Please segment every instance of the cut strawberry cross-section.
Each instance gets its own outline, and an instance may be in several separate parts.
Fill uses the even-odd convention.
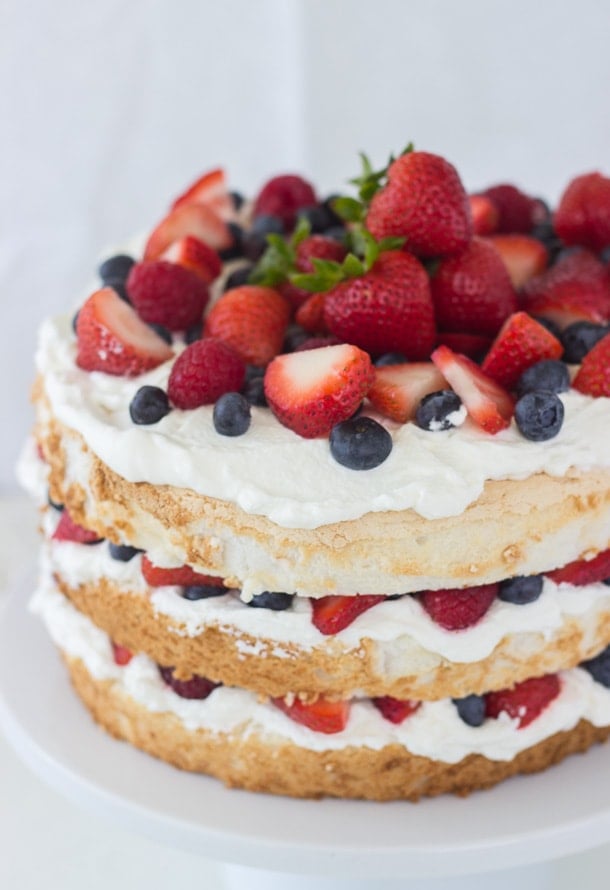
[[[150,235],[144,251],[144,260],[150,260],[157,259],[174,241],[190,235],[195,237],[207,244],[215,250],[219,251],[230,247],[233,242],[233,236],[228,226],[212,208],[205,204],[191,203],[185,203],[175,208],[160,222]]]
[[[404,423],[413,418],[420,402],[425,395],[447,388],[447,383],[437,367],[431,362],[416,362],[412,363],[382,366],[375,369],[375,378],[367,396],[374,408],[384,415],[400,423]]]
[[[216,251],[199,239],[189,235],[174,241],[162,254],[160,259],[175,263],[194,272],[207,284],[211,284],[220,274],[222,270],[222,260]]]
[[[210,576],[196,572],[189,565],[175,568],[166,568],[155,566],[145,554],[141,562],[141,568],[144,579],[151,587],[168,586],[223,586],[223,579],[215,576]]]
[[[511,233],[494,235],[489,240],[499,253],[510,277],[513,287],[520,289],[531,278],[544,272],[548,264],[548,252],[544,246],[538,239],[522,234]]]
[[[372,698],[372,702],[387,720],[395,724],[400,724],[420,708],[421,702],[409,700],[402,700],[394,698],[390,696]]]
[[[289,717],[294,721],[305,726],[314,731],[329,734],[341,732],[346,726],[349,718],[350,708],[350,701],[331,701],[320,696],[316,701],[307,704],[296,697],[289,705],[284,698],[272,698],[273,703]]]
[[[188,204],[205,204],[215,211],[223,220],[232,220],[235,215],[235,207],[227,188],[225,170],[218,168],[205,173],[189,186],[172,204],[172,210]]]
[[[555,583],[565,583],[577,586],[581,586],[603,581],[610,578],[610,548],[589,560],[583,559],[574,561],[558,569],[543,573]]]
[[[503,712],[511,718],[518,720],[518,728],[523,729],[535,720],[541,713],[559,694],[561,690],[561,684],[559,678],[555,673],[541,677],[529,679],[517,684],[512,688],[486,694],[486,717],[496,718]]]
[[[350,596],[332,595],[312,600],[312,623],[321,633],[328,635],[337,633],[351,624],[358,616],[386,598],[384,595],[362,595]]]

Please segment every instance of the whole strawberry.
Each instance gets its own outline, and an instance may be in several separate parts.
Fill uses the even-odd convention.
[[[472,220],[469,200],[456,170],[449,162],[436,155],[420,151],[410,151],[397,158],[388,169],[388,182],[372,198],[366,219],[366,226],[376,239],[392,236],[407,237],[406,246],[412,253],[422,257],[432,257],[450,255],[461,252],[472,238]]]
[[[584,358],[580,368],[573,382],[573,387],[582,393],[598,397],[610,397],[610,332],[594,346]]]
[[[354,344],[374,355],[395,351],[402,352],[411,360],[420,360],[428,358],[435,342],[436,330],[428,277],[424,268],[415,257],[403,251],[388,251],[380,254],[372,268],[363,275],[345,280],[326,293],[324,301],[324,320],[326,329],[343,341]]]
[[[610,179],[597,172],[593,172],[578,177],[571,181],[561,198],[554,219],[555,230],[564,243],[582,245],[598,251],[610,244]]]
[[[490,187],[481,194],[493,202],[498,212],[498,219],[495,231],[502,233],[529,233],[537,221],[537,217],[540,212],[540,201],[524,193],[512,184],[503,183]]]
[[[290,313],[287,301],[273,288],[255,285],[244,285],[225,292],[213,306],[206,320],[205,331],[206,335],[222,340],[234,349],[246,363],[262,367],[268,364],[281,350]]]
[[[314,259],[342,262],[346,255],[347,249],[337,241],[319,234],[315,234],[307,237],[298,243],[295,249],[295,257],[294,266],[297,271],[303,273],[311,273],[315,271],[313,263]],[[279,286],[278,290],[290,303],[296,310],[311,297],[310,292],[289,282],[285,282]]]

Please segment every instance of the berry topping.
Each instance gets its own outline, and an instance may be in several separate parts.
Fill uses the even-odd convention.
[[[129,408],[130,417],[134,424],[141,425],[148,425],[155,424],[168,414],[171,409],[168,397],[164,390],[156,386],[147,385],[140,388],[135,394],[131,401]]]
[[[241,265],[229,274],[224,283],[223,291],[228,291],[248,283],[254,267],[253,263],[247,263],[242,265]]]
[[[431,358],[447,381],[463,402],[471,418],[487,432],[493,434],[509,426],[513,411],[513,400],[507,391],[489,377],[472,361],[465,356],[454,353],[447,346],[439,346],[432,354]]]
[[[594,680],[607,688],[610,688],[610,645],[603,650],[603,651],[593,658],[586,661],[582,662],[580,666],[590,673]]]
[[[213,421],[216,431],[221,435],[234,437],[245,434],[249,428],[251,421],[250,404],[243,394],[235,392],[229,392],[220,396],[213,409]]]
[[[133,309],[119,297],[113,289],[106,287],[92,294],[80,309],[76,325],[77,343],[77,365],[85,371],[100,371],[113,375],[136,376],[154,368],[171,358],[174,354],[167,344],[138,317]]]
[[[498,589],[498,584],[491,584],[463,589],[449,589],[430,591],[426,591],[419,595],[420,601],[425,610],[435,622],[445,629],[452,631],[461,630],[475,625],[488,611],[497,595]]]
[[[483,371],[506,389],[512,389],[526,369],[544,359],[557,359],[562,355],[563,346],[547,329],[524,312],[517,312],[506,320],[481,365]]]
[[[421,151],[409,151],[392,162],[387,172],[388,183],[373,195],[366,219],[366,226],[376,239],[392,236],[406,236],[409,250],[421,257],[433,257],[458,253],[466,247],[472,235],[472,224],[469,201],[456,170],[450,163],[436,155]]]
[[[500,600],[517,605],[522,605],[531,603],[538,599],[542,593],[543,585],[543,575],[534,575],[532,576],[518,576],[505,580],[500,583],[498,596]]]
[[[223,219],[230,219],[234,216],[235,205],[230,193],[227,190],[225,171],[221,169],[213,169],[200,177],[183,193],[173,202],[172,209],[188,204],[204,204],[211,208]]]
[[[284,611],[290,608],[295,595],[283,592],[277,592],[265,591],[259,594],[254,595],[247,605],[254,608],[262,608],[274,611]]]
[[[229,345],[216,339],[208,338],[191,343],[177,359],[172,368],[168,383],[168,393],[171,403],[180,409],[193,409],[206,404],[212,404],[226,392],[239,391],[244,381],[245,371],[244,363],[240,357]]]
[[[406,364],[408,360],[404,353],[394,351],[394,352],[385,353],[375,360],[375,367],[379,368],[391,365],[397,365]]]
[[[255,262],[261,257],[267,248],[268,244],[267,235],[280,235],[284,234],[285,230],[284,224],[281,218],[272,214],[261,214],[254,219],[250,228],[244,235],[242,239],[242,247],[244,256],[250,261]]]
[[[598,251],[610,244],[610,179],[597,172],[579,176],[572,180],[561,198],[554,219],[554,225],[558,235],[565,243],[582,245]]]
[[[579,586],[600,582],[610,577],[610,549],[602,552],[592,559],[583,559],[574,561],[560,568],[545,573],[546,576],[558,584],[563,583]]]
[[[350,703],[346,701],[330,701],[320,696],[315,702],[305,703],[296,697],[289,705],[284,698],[276,698],[271,701],[292,720],[314,731],[329,734],[341,732],[347,726],[350,710]]]
[[[52,536],[53,540],[61,541],[65,541],[89,545],[96,544],[103,540],[97,533],[78,524],[72,519],[67,509],[63,509],[58,524]]]
[[[462,409],[462,403],[458,395],[451,390],[441,390],[424,396],[417,409],[415,419],[418,426],[423,429],[434,432],[448,429],[460,425],[466,417],[466,411]]]
[[[213,209],[204,204],[196,204],[187,203],[173,209],[159,224],[150,235],[144,251],[144,260],[156,260],[174,242],[187,236],[193,236],[218,252],[233,245],[234,237],[228,226]]]
[[[376,367],[374,380],[368,394],[368,398],[375,409],[384,415],[400,423],[404,423],[413,418],[423,397],[444,387],[446,382],[437,367],[431,362],[414,362]]]
[[[610,397],[610,333],[609,333],[594,346],[583,359],[581,366],[573,382],[573,387],[582,393],[594,396],[601,396]]]
[[[280,422],[305,438],[327,435],[335,424],[351,416],[367,393],[373,379],[374,371],[369,355],[353,345],[344,344],[317,349],[277,356],[267,368],[264,385],[267,401]]]
[[[474,727],[478,727],[482,725],[485,719],[486,713],[486,701],[484,696],[473,694],[457,699],[452,699],[455,705],[460,719],[469,726]]]
[[[547,249],[540,241],[527,235],[517,234],[499,234],[490,237],[489,241],[499,253],[506,268],[512,284],[515,289],[521,289],[531,278],[542,273],[547,267],[549,258]]]
[[[538,201],[522,192],[512,184],[499,184],[484,190],[483,195],[490,199],[498,210],[499,216],[496,231],[511,233],[529,233],[537,220]]]
[[[115,282],[125,282],[130,270],[134,264],[134,259],[130,256],[122,254],[111,256],[103,262],[102,262],[98,270],[100,278],[105,285],[113,286]]]
[[[313,334],[320,334],[327,333],[327,329],[324,317],[324,306],[326,298],[326,293],[320,292],[310,296],[298,309],[295,317],[298,324],[307,332]]]
[[[156,567],[147,556],[143,556],[141,567],[142,574],[148,585],[152,587],[169,586],[215,586],[223,588],[223,579],[199,573],[188,566],[173,568]]]
[[[312,623],[322,634],[328,635],[336,634],[348,626],[361,614],[387,598],[382,595],[374,595],[348,596],[333,595],[311,600],[312,612]]]
[[[130,545],[118,544],[109,541],[109,551],[111,558],[117,561],[124,562],[129,562],[136,556],[143,551]]]
[[[247,378],[245,383],[241,391],[249,405],[261,407],[267,407],[268,405],[264,390],[264,374],[263,369],[258,368],[260,375]]]
[[[533,278],[524,285],[522,296],[523,308],[533,315],[549,318],[562,328],[578,321],[587,321],[602,323],[610,319],[610,292],[606,267],[595,255],[582,248],[572,248],[569,252],[563,251],[553,266],[541,275]]]
[[[118,644],[113,641],[111,641],[114,662],[119,666],[125,666],[130,662],[133,657],[133,653],[125,647]]]
[[[218,253],[202,241],[192,236],[186,236],[172,243],[161,255],[160,259],[166,261],[180,265],[196,274],[209,286],[220,274],[222,270],[222,263]]]
[[[322,235],[314,234],[299,241],[295,248],[294,257],[294,266],[297,271],[304,274],[310,274],[315,272],[314,260],[322,260],[341,263],[345,257],[347,252],[345,246],[332,239]],[[282,294],[296,310],[311,297],[310,292],[289,282],[284,282],[279,288]]]
[[[569,370],[563,361],[547,359],[536,363],[523,372],[516,385],[517,396],[522,396],[527,393],[539,390],[543,390],[558,393],[567,391],[570,386]]]
[[[196,585],[188,585],[183,587],[182,594],[183,598],[190,601],[212,598],[225,595],[227,591],[224,586],[205,584],[198,584]]]
[[[610,327],[606,325],[601,325],[585,321],[580,321],[572,324],[565,328],[561,335],[561,341],[564,347],[563,360],[570,364],[580,364],[593,347],[610,332]]]
[[[163,260],[138,263],[131,269],[127,282],[127,289],[131,303],[144,321],[162,325],[171,330],[183,330],[200,320],[209,297],[207,285],[198,274],[179,264]]]
[[[179,679],[174,676],[174,667],[165,667],[159,666],[159,672],[164,682],[171,687],[173,691],[181,697],[187,699],[197,699],[201,700],[206,699],[215,688],[220,685],[211,681],[204,677],[194,674],[188,679]]]
[[[371,699],[373,704],[387,720],[395,724],[400,724],[420,708],[422,702],[409,700],[400,700],[387,695],[382,697],[376,697]]]
[[[267,365],[281,350],[290,314],[288,303],[277,291],[267,287],[255,285],[244,285],[224,293],[213,306],[206,320],[204,333],[226,343],[239,354],[245,363],[261,366]]]
[[[499,211],[495,203],[488,197],[484,195],[476,194],[474,195],[469,195],[469,201],[473,224],[473,234],[482,236],[489,235],[497,230],[500,217]]]
[[[561,688],[559,677],[554,674],[536,678],[531,678],[520,683],[509,689],[487,693],[486,698],[486,717],[496,718],[502,713],[507,714],[510,718],[518,720],[518,729],[524,728],[536,719],[545,708],[559,695]]]
[[[564,416],[564,407],[558,395],[555,393],[542,390],[528,392],[519,399],[515,406],[515,422],[522,435],[530,441],[545,441],[554,437],[559,433],[563,424]]]
[[[330,451],[336,461],[347,468],[355,470],[370,470],[384,462],[391,452],[393,444],[391,435],[381,424],[371,418],[363,416],[354,416],[335,425],[330,432]]]
[[[49,492],[47,495],[47,502],[50,507],[60,513],[65,509],[64,504],[60,503],[54,501]],[[41,457],[42,461],[45,459]]]
[[[447,332],[442,331],[437,334],[437,345],[447,345],[454,352],[460,353],[479,362],[489,349],[492,341],[491,337],[475,334]]]
[[[300,176],[288,174],[274,177],[264,185],[255,200],[253,211],[254,218],[263,214],[271,214],[281,218],[286,231],[290,231],[294,225],[297,211],[301,208],[317,204],[317,198],[312,185]]]
[[[236,223],[230,222],[227,226],[231,239],[231,244],[227,247],[218,250],[221,261],[225,262],[243,257],[243,241],[244,235],[243,228]]]

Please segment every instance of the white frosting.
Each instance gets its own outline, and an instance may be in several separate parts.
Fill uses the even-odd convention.
[[[417,712],[397,726],[385,720],[369,700],[353,701],[348,724],[342,732],[331,735],[318,733],[296,723],[271,704],[260,702],[254,694],[236,688],[218,687],[203,701],[182,699],[164,684],[154,663],[144,655],[135,656],[126,667],[119,667],[114,663],[109,639],[59,593],[48,580],[42,580],[32,602],[32,610],[42,617],[56,645],[70,656],[81,660],[96,679],[116,681],[121,689],[149,711],[175,714],[188,730],[204,729],[213,733],[238,733],[243,737],[255,735],[272,743],[287,741],[314,751],[339,750],[350,745],[378,750],[392,743],[398,743],[414,754],[449,763],[456,763],[471,754],[480,754],[492,760],[505,761],[557,732],[571,729],[583,718],[598,726],[610,725],[610,691],[593,681],[587,672],[579,668],[560,673],[561,691],[537,719],[522,729],[505,715],[487,721],[479,728],[468,727],[459,717],[450,699],[423,703]]]
[[[128,481],[175,485],[235,503],[247,513],[264,515],[282,527],[309,528],[358,517],[371,512],[412,508],[427,519],[457,515],[480,496],[486,479],[522,479],[541,471],[560,477],[572,466],[583,470],[610,466],[607,431],[610,426],[610,399],[586,397],[573,390],[561,396],[566,412],[561,433],[544,444],[524,440],[514,425],[492,437],[468,420],[458,428],[433,433],[421,430],[413,422],[398,426],[387,421],[394,443],[390,456],[378,468],[359,472],[342,467],[332,458],[327,439],[306,440],[281,425],[268,409],[252,408],[252,425],[245,436],[223,437],[214,430],[211,405],[190,411],[174,410],[152,427],[135,426],[130,419],[127,406],[139,386],[150,384],[166,387],[171,361],[134,379],[81,371],[74,363],[76,347],[69,317],[46,321],[41,328],[36,362],[57,419],[80,433],[100,459]]]

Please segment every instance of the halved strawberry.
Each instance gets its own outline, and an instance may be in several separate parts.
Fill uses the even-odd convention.
[[[610,579],[610,549],[602,552],[592,559],[588,560],[584,559],[574,561],[558,569],[543,573],[556,583],[566,583],[577,586],[582,586]]]
[[[473,234],[482,236],[489,235],[497,230],[499,219],[499,212],[495,203],[487,196],[479,194],[468,195],[473,224]]]
[[[596,324],[605,323],[610,318],[610,314],[592,291],[588,284],[580,282],[575,282],[562,288],[566,292],[564,296],[559,294],[538,297],[524,301],[523,305],[526,311],[532,315],[547,318],[552,321],[562,330],[578,321],[588,321]]]
[[[563,345],[546,328],[524,312],[517,312],[508,318],[494,341],[481,366],[482,371],[506,389],[512,389],[524,371],[537,362],[546,359],[557,359],[563,354]]]
[[[101,371],[113,375],[135,376],[154,368],[171,358],[174,353],[165,341],[140,319],[132,307],[118,296],[112,288],[105,287],[90,296],[79,311],[76,324],[77,346],[77,366],[88,371]]]
[[[290,705],[284,698],[277,698],[271,699],[274,705],[280,709],[295,722],[305,726],[314,731],[329,734],[341,732],[346,727],[350,712],[350,701],[330,701],[320,696],[315,702],[305,703],[296,697]]]
[[[179,206],[174,209],[158,224],[149,237],[144,252],[144,260],[155,260],[175,241],[189,235],[194,236],[208,245],[215,250],[219,251],[230,247],[234,241],[233,236],[227,225],[212,208],[204,204],[195,204],[187,203]]]
[[[463,354],[475,360],[479,360],[488,350],[492,341],[491,337],[475,334],[440,331],[437,335],[437,345],[446,345],[455,352]]]
[[[439,346],[431,355],[432,360],[453,389],[461,399],[473,420],[486,431],[493,434],[509,426],[514,410],[514,403],[509,393],[482,371],[475,363],[465,356],[455,353],[446,346]]]
[[[222,578],[207,575],[196,572],[189,566],[184,566],[176,568],[167,568],[156,566],[143,554],[141,562],[142,575],[150,587],[171,586],[214,586],[223,587],[224,583]]]
[[[83,544],[95,544],[102,540],[97,533],[78,524],[72,519],[67,509],[63,509],[59,522],[52,536],[52,540],[62,541],[66,541]]]
[[[529,679],[517,684],[513,688],[487,693],[486,698],[486,717],[496,718],[502,713],[506,713],[510,718],[518,720],[518,729],[524,728],[534,721],[540,714],[559,694],[561,690],[561,682],[556,673],[539,677]]]
[[[493,235],[487,239],[498,251],[507,270],[513,286],[517,289],[522,288],[525,283],[533,277],[542,273],[547,268],[549,256],[545,247],[539,240],[523,234],[510,233]]]
[[[359,595],[351,596],[332,595],[311,600],[312,610],[312,622],[319,631],[326,635],[336,634],[348,626],[361,614],[387,598],[383,595]]]
[[[383,366],[375,369],[375,377],[367,396],[374,408],[384,415],[400,423],[404,423],[413,418],[421,399],[428,394],[447,388],[447,382],[436,366],[431,362],[409,363]]]
[[[189,186],[172,204],[171,210],[187,204],[204,204],[210,207],[224,220],[231,220],[235,214],[234,205],[227,188],[225,170],[218,168],[205,173]]]
[[[370,387],[374,377],[374,369],[367,353],[353,345],[343,344],[334,346],[277,356],[269,365],[265,373],[264,384],[265,394],[270,407],[281,423],[305,438],[327,435],[335,424],[347,419],[353,414]]]
[[[130,662],[133,657],[133,653],[125,647],[112,641],[111,640],[114,661],[119,666],[125,666]]]
[[[371,698],[371,701],[387,720],[395,724],[400,724],[419,709],[421,705],[421,701],[401,700],[388,696]]]
[[[303,302],[296,312],[295,321],[309,333],[314,334],[326,333],[328,330],[324,318],[324,306],[326,298],[326,292],[321,292],[310,295],[308,299]]]
[[[419,595],[420,602],[425,610],[435,622],[445,629],[453,631],[465,629],[474,625],[485,615],[496,598],[499,588],[498,583],[461,589],[446,589],[425,591]]]
[[[160,259],[174,263],[184,267],[197,274],[207,284],[211,284],[220,274],[222,270],[222,262],[218,253],[202,241],[192,236],[186,236],[172,243],[161,255]]]
[[[221,340],[235,350],[245,363],[263,367],[281,351],[291,311],[287,302],[275,289],[257,285],[243,285],[236,288],[226,291],[213,306],[207,317],[205,324],[205,335]]]
[[[596,344],[583,359],[581,366],[572,384],[574,388],[585,394],[600,397],[610,397],[610,332]]]

